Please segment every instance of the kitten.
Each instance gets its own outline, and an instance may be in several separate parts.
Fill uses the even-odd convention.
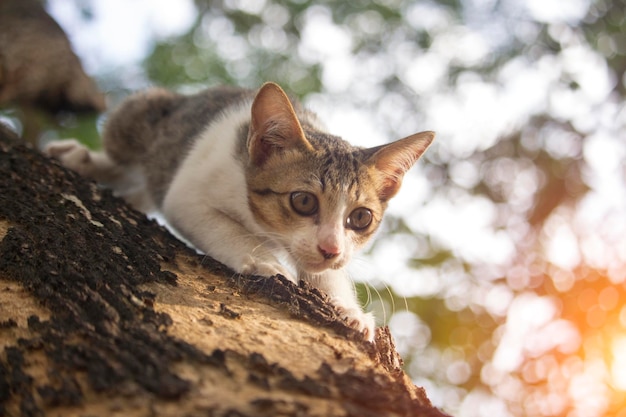
[[[195,95],[184,96],[161,89],[154,89],[132,96],[108,117],[103,134],[104,152],[93,152],[72,139],[53,143],[45,149],[48,154],[58,158],[68,167],[114,189],[116,193],[144,212],[159,210],[171,226],[197,248],[241,273],[268,276],[281,274],[296,284],[301,278],[325,292],[351,326],[363,332],[370,341],[374,335],[374,317],[361,311],[350,279],[344,269],[354,252],[369,240],[379,225],[388,202],[398,191],[404,174],[420,157],[434,138],[434,132],[422,132],[383,146],[366,149],[352,146],[340,138],[329,134],[314,114],[286,95],[278,85],[267,82],[256,94],[249,90],[225,87],[210,89]]]

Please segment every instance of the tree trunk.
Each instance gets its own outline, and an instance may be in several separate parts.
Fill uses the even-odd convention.
[[[440,416],[445,415],[431,406],[423,390],[415,386],[401,369],[401,363],[387,328],[377,330],[375,346],[340,321],[322,293],[305,285],[296,286],[281,277],[268,278],[240,276],[209,257],[196,254],[155,223],[98,187],[21,144],[0,126],[0,416]]]

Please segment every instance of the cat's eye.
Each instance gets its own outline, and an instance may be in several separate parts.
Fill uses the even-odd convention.
[[[312,215],[316,213],[318,209],[318,201],[316,196],[311,193],[305,192],[293,192],[290,199],[291,205],[294,210],[297,213],[301,215],[306,216]]]
[[[358,208],[351,212],[347,219],[347,227],[354,230],[361,230],[367,228],[371,224],[373,217],[372,212],[366,208],[362,207]]]

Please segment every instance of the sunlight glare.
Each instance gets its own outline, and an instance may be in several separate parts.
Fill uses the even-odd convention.
[[[622,335],[615,338],[612,343],[612,352],[613,360],[611,368],[612,387],[621,391],[626,391],[626,335]]]

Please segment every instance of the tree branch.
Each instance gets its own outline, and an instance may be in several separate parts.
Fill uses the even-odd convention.
[[[0,126],[0,415],[45,415],[168,416],[197,415],[227,416],[443,416],[403,372],[388,329],[378,329],[375,346],[344,324],[320,292],[305,285],[297,286],[280,277],[269,278],[240,276],[209,257],[196,254],[155,223],[100,188],[16,141],[8,131]]]

